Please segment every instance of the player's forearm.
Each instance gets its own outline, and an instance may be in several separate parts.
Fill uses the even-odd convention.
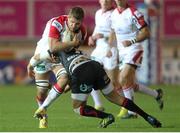
[[[110,47],[113,47],[113,42],[114,42],[116,38],[115,33],[116,32],[112,31],[111,32],[108,39],[108,43]]]
[[[66,42],[61,42],[57,39],[49,39],[50,51],[52,52],[56,52],[64,50],[74,46],[73,42],[72,41]]]
[[[40,54],[36,55],[35,55],[31,57],[29,64],[34,67],[41,62],[40,59]]]
[[[149,38],[150,36],[150,32],[148,27],[147,26],[143,28],[139,31],[139,32],[136,37],[136,42],[141,42]]]

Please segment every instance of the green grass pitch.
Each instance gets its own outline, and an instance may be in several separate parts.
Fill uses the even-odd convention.
[[[21,85],[1,85],[0,88],[0,132],[62,132],[127,132],[172,132],[176,132],[180,131],[180,86],[174,85],[155,85],[151,87],[156,88],[162,87],[164,91],[164,103],[165,101],[164,110],[160,111],[155,100],[152,97],[137,93],[135,95],[135,102],[147,112],[156,117],[162,122],[162,128],[157,129],[150,126],[143,118],[139,117],[136,119],[123,120],[116,118],[116,122],[106,128],[107,129],[98,128],[99,119],[83,117],[79,116],[73,112],[71,104],[70,93],[64,94],[60,96],[58,100],[54,102],[48,110],[49,120],[49,127],[46,129],[38,129],[38,120],[33,118],[33,114],[37,107],[35,100],[35,96],[36,92],[35,86]],[[116,116],[119,111],[119,107],[109,102],[102,97],[105,108],[107,112],[110,112]],[[93,105],[92,97],[89,97],[88,104]]]

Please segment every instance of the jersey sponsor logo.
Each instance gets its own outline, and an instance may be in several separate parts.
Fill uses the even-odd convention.
[[[62,28],[62,25],[56,20],[55,19],[52,23],[52,26],[56,27],[59,32],[61,32]]]
[[[91,92],[92,91],[92,87],[94,86],[91,85],[81,84],[80,86],[80,90],[83,92]]]
[[[144,15],[142,13],[136,10],[134,13],[134,15],[138,18],[142,17]]]
[[[36,70],[39,71],[45,71],[46,69],[45,65],[43,64],[39,64],[36,66]]]
[[[141,27],[141,26],[139,22],[136,17],[133,16],[132,21],[132,22],[139,30]]]
[[[134,16],[132,19],[133,24],[137,24],[138,22],[136,18]]]

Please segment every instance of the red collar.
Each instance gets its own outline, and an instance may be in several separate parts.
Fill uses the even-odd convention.
[[[117,9],[120,14],[126,9],[129,7],[129,4],[126,4],[125,8],[121,8],[121,9],[117,7]]]

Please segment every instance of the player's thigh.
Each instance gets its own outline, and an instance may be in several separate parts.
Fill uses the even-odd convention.
[[[86,101],[76,100],[78,99],[72,99],[73,108],[75,109],[80,107],[81,106],[86,105]]]
[[[52,69],[56,77],[58,83],[62,88],[66,88],[64,87],[68,84],[69,78],[68,80],[68,75],[64,67],[60,64],[59,65],[55,65],[51,68],[54,68]]]
[[[136,69],[133,65],[129,64],[125,64],[122,70],[121,69],[120,78],[120,82],[123,86],[125,83],[125,85],[129,84],[133,84],[135,81],[135,75]]]
[[[118,65],[118,50],[114,47],[112,47],[111,50],[112,56],[111,57],[107,57],[107,55],[104,56],[102,61],[103,63],[104,69],[108,70],[112,70],[116,68]]]
[[[49,79],[50,77],[50,72],[51,68],[49,64],[47,62],[43,62],[39,64],[35,67],[34,71],[35,73],[35,82],[39,93],[43,92],[41,93],[43,93],[47,92],[50,87]]]
[[[50,72],[48,71],[49,72],[41,73],[35,73],[35,80],[49,80],[50,76]]]
[[[41,63],[36,65],[34,69],[35,75],[35,79],[38,80],[45,79],[49,80],[50,73],[51,69],[51,64],[44,61],[44,62]]]
[[[65,77],[63,78],[67,77],[68,74],[67,73],[65,69],[61,63],[59,64],[52,64],[52,70],[56,77],[56,79],[58,79],[62,77]]]
[[[119,71],[118,67],[113,68],[115,69],[109,70],[105,69],[107,74],[113,83],[114,82],[118,82],[118,79]]]
[[[74,79],[72,79],[71,86],[71,95],[73,106],[74,109],[78,108],[86,103],[87,100],[89,95],[92,90],[92,88],[90,88],[85,84],[80,84],[82,83],[78,80]]]
[[[40,97],[47,94],[48,90],[50,87],[49,79],[50,77],[49,78],[50,74],[51,73],[47,72],[45,73],[35,73],[35,81],[37,88],[37,95]]]

